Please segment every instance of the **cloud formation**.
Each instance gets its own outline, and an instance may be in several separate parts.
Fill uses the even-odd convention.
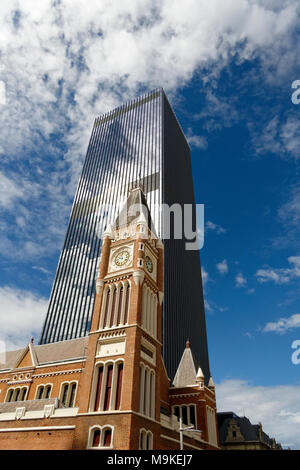
[[[241,416],[247,416],[254,425],[262,421],[264,431],[271,437],[273,437],[285,447],[289,446],[294,449],[300,449],[300,441],[299,428],[300,420],[299,401],[300,385],[293,386],[289,385],[275,386],[254,386],[246,381],[233,379],[221,382],[216,388],[218,411],[232,411]]]
[[[265,332],[273,332],[281,334],[285,334],[286,333],[290,330],[300,327],[300,314],[295,314],[285,318],[280,318],[278,321],[274,322],[268,322],[265,326],[262,331]]]
[[[288,261],[291,266],[290,268],[263,268],[257,270],[256,275],[258,282],[263,283],[270,281],[272,281],[276,284],[286,284],[292,280],[300,277],[300,256],[289,256]]]
[[[240,273],[239,272],[235,278],[235,286],[238,287],[245,287],[247,284],[247,280],[241,272]]]
[[[29,246],[28,255],[41,256],[54,250],[62,241],[64,229],[59,231],[56,227],[64,227],[82,164],[94,118],[142,92],[162,84],[172,99],[177,91],[197,74],[207,85],[207,77],[216,77],[235,54],[240,61],[258,57],[267,80],[275,75],[288,74],[298,55],[293,40],[293,32],[297,25],[298,2],[294,0],[280,2],[255,0],[231,0],[227,2],[187,0],[184,10],[180,1],[125,0],[115,5],[108,0],[89,0],[88,8],[81,0],[68,0],[35,2],[31,0],[14,0],[0,3],[0,37],[1,57],[0,78],[2,98],[0,121],[0,153],[2,162],[10,168],[17,168],[11,189],[16,187],[19,177],[26,177],[37,192],[30,195],[30,212],[14,194],[8,199],[17,207],[5,206],[14,213],[18,212],[17,223],[20,228],[29,227],[15,243],[16,252],[21,251],[17,244]],[[224,117],[233,116],[226,103],[217,102],[214,93],[207,89],[212,108]],[[192,145],[205,147],[207,141],[193,133],[189,136]],[[0,236],[0,245],[8,256],[11,251],[8,235]],[[283,51],[287,49],[294,52],[282,67]],[[47,243],[39,243],[39,236],[47,238]],[[45,201],[47,208],[47,225],[44,219]],[[272,63],[272,75],[268,72]]]
[[[224,274],[228,273],[228,267],[227,260],[225,259],[219,263],[216,264],[216,267],[220,274]]]
[[[12,350],[21,348],[27,345],[31,337],[38,337],[46,314],[47,300],[37,296],[30,292],[17,289],[7,286],[2,286],[0,289],[0,323],[1,325],[0,340],[4,342],[7,350]]]

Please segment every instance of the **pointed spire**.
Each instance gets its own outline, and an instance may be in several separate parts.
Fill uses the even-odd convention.
[[[208,385],[209,388],[215,388],[215,385],[213,381],[212,377],[210,377]]]
[[[155,233],[154,226],[151,217],[150,212],[145,195],[140,187],[138,187],[131,190],[127,200],[120,212],[116,220],[115,224],[116,230],[129,225],[141,223],[151,230],[154,235]]]
[[[199,366],[197,373],[197,381],[204,381],[204,377],[201,367]]]
[[[103,238],[107,237],[111,239],[114,239],[114,232],[113,228],[111,224],[108,224],[106,228],[103,233]]]
[[[187,338],[186,343],[186,348],[190,348],[190,342]]]
[[[186,346],[184,351],[175,376],[173,383],[174,387],[178,388],[196,384],[197,383],[196,370],[194,361],[191,349],[189,340],[186,341]]]

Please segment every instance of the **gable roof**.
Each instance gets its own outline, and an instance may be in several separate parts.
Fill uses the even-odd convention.
[[[39,365],[78,359],[85,358],[86,356],[86,351],[88,343],[88,336],[84,337],[36,346],[32,343],[28,345],[23,349],[5,352],[5,363],[0,365],[0,370],[4,370],[17,368],[25,356],[30,350],[33,365]]]

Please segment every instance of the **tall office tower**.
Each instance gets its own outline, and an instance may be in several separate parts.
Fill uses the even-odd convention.
[[[163,90],[159,88],[125,104],[95,120],[82,173],[75,196],[66,236],[59,261],[40,344],[44,344],[79,337],[88,334],[93,309],[96,279],[102,240],[101,235],[107,223],[114,220],[132,188],[141,186],[146,196],[157,235],[163,239],[165,247],[164,267],[163,338],[163,355],[169,376],[173,379],[187,338],[191,341],[196,361],[200,363],[207,383],[210,378],[199,251],[186,250],[186,239],[174,239],[172,231],[170,239],[164,239],[163,228],[164,215],[162,209],[163,205],[192,204],[195,209],[189,147],[179,124]]]

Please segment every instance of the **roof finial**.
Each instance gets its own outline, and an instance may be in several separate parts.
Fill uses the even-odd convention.
[[[188,338],[186,341],[186,348],[190,348],[190,342]]]
[[[33,345],[34,341],[34,337],[31,337],[30,343],[31,342]]]

